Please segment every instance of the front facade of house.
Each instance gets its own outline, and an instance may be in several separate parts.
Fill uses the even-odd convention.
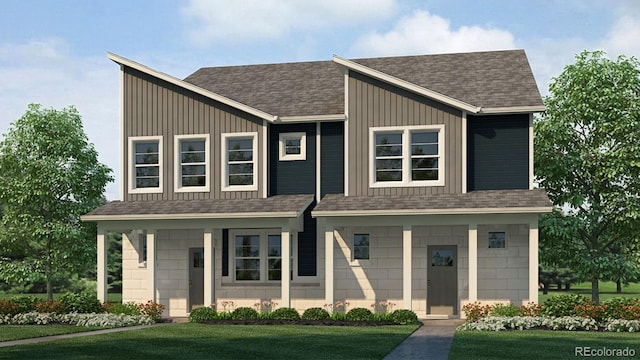
[[[106,231],[123,232],[123,301],[156,301],[166,305],[165,316],[186,316],[194,307],[233,301],[235,306],[250,306],[267,301],[301,310],[347,302],[350,308],[392,302],[395,308],[413,309],[420,317],[457,317],[465,303],[474,301],[522,303],[538,300],[538,214],[552,210],[545,192],[533,188],[533,114],[544,109],[524,51],[506,51],[348,60],[336,56],[330,61],[204,68],[181,80],[114,54],[108,56],[121,68],[121,201],[112,202],[82,217],[98,224],[98,297],[106,300]]]

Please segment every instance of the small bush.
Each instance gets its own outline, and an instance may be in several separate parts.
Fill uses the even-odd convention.
[[[363,308],[356,308],[349,310],[346,315],[346,319],[349,321],[369,321],[373,320],[373,314],[369,309]]]
[[[17,304],[9,300],[1,299],[0,300],[0,315],[14,315],[18,313],[19,311]]]
[[[214,320],[217,318],[217,314],[214,308],[208,307],[201,307],[192,310],[189,316],[189,322],[200,323],[207,321]]]
[[[413,311],[404,309],[399,309],[394,311],[390,315],[390,320],[396,323],[401,325],[410,324],[418,324],[419,322],[417,315]]]
[[[521,308],[515,305],[511,304],[507,304],[497,303],[492,306],[489,312],[489,316],[500,317],[510,317],[519,316],[521,313]]]
[[[331,317],[329,313],[325,309],[317,307],[313,308],[310,308],[304,311],[303,316],[302,314],[302,319],[307,320],[325,320],[330,318]]]
[[[259,318],[259,314],[255,309],[248,307],[240,307],[236,309],[231,313],[231,318],[235,320],[250,320],[257,319]]]
[[[139,305],[134,302],[127,302],[125,303],[106,303],[103,307],[106,312],[114,314],[119,314],[135,316],[138,315],[142,315]]]
[[[60,302],[65,306],[67,312],[86,313],[101,313],[104,311],[100,302],[94,294],[84,292],[86,293],[73,294],[75,293],[67,293],[63,294],[60,298]]]
[[[270,319],[285,320],[298,320],[300,319],[300,315],[297,310],[296,310],[292,308],[279,308],[270,313]]]
[[[36,311],[35,306],[39,301],[38,297],[32,296],[13,296],[8,300],[15,305],[17,309],[17,313],[26,313]]]
[[[157,322],[161,319],[165,306],[159,303],[156,303],[150,300],[145,304],[139,304],[138,306],[142,315],[146,315],[153,319],[153,320]]]
[[[488,316],[491,309],[491,305],[484,305],[480,302],[476,301],[476,302],[465,304],[462,309],[465,315],[467,322],[473,322],[477,321],[482,318],[484,318]]]
[[[538,304],[533,302],[529,302],[525,305],[522,305],[520,311],[520,316],[527,317],[534,317],[539,315],[541,308],[542,307]]]
[[[44,301],[40,301],[35,304],[35,311],[39,313],[56,313],[61,314],[66,313],[66,307],[59,301],[50,301],[46,300]]]
[[[331,315],[331,319],[335,321],[347,321],[347,316],[345,313],[339,312],[333,312]]]
[[[577,305],[590,302],[587,298],[581,295],[575,294],[564,294],[560,295],[556,295],[549,298],[543,303],[540,313],[545,316],[553,317],[576,316],[575,307]]]
[[[619,297],[617,298],[611,298],[607,300],[602,303],[604,310],[603,319],[620,319],[633,320],[640,319],[640,299],[628,298],[623,298]]]
[[[581,303],[575,306],[574,309],[576,316],[594,319],[594,320],[599,321],[603,319],[604,311],[604,305],[596,305],[591,302],[584,302],[586,303]]]

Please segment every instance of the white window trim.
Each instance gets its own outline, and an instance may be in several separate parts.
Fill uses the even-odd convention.
[[[128,192],[131,194],[154,193],[163,193],[163,165],[164,161],[163,146],[163,136],[136,136],[128,138],[128,170],[129,174],[128,179]],[[136,181],[135,160],[135,144],[139,142],[149,142],[151,141],[158,141],[158,147],[159,185],[157,188],[136,188],[135,185]]]
[[[174,136],[174,192],[210,192],[210,138],[209,134],[195,134],[193,135],[178,135]],[[205,140],[205,186],[197,186],[183,187],[181,183],[182,179],[181,168],[181,148],[180,143],[184,140]]]
[[[290,132],[288,133],[279,133],[279,161],[293,161],[306,160],[306,132]],[[294,140],[299,138],[300,142],[300,154],[286,154],[285,151],[286,140]]]
[[[258,157],[258,151],[257,142],[258,132],[240,132],[236,133],[222,133],[221,136],[221,191],[258,191],[258,164],[259,166]],[[228,185],[228,165],[227,140],[233,138],[252,138],[253,156],[253,185]]]
[[[282,280],[268,280],[268,236],[275,235],[281,236],[283,234],[277,229],[231,229],[228,236],[229,244],[228,248],[229,250],[229,280],[235,284],[247,284],[251,285],[260,284],[280,284]],[[235,253],[235,239],[237,235],[258,235],[260,238],[260,274],[261,280],[256,281],[252,280],[236,280],[235,263],[236,258]],[[291,258],[290,256],[291,266],[290,271],[294,274],[292,282],[297,280],[297,263],[296,259],[297,249],[297,237],[290,233],[291,241],[290,240],[291,252]],[[282,237],[281,242],[282,245]]]
[[[409,126],[369,127],[369,187],[374,188],[407,187],[440,186],[445,186],[445,127],[442,123],[437,125]],[[411,181],[411,141],[410,134],[414,131],[426,131],[438,131],[438,180],[416,181]],[[403,155],[402,153],[403,168],[402,181],[392,181],[376,182],[375,155],[375,134],[384,132],[402,132],[402,137]]]

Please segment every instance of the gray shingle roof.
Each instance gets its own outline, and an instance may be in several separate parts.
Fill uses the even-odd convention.
[[[358,59],[352,61],[475,106],[486,107],[542,106],[542,101],[524,50],[484,52]],[[185,81],[268,113],[279,116],[298,116],[340,114],[344,113],[344,78],[337,64],[332,61],[218,67],[204,67],[187,77]]]
[[[431,213],[438,212],[447,213],[453,210],[467,210],[471,211],[485,209],[509,209],[516,210],[526,208],[546,209],[551,210],[552,205],[545,191],[540,189],[532,190],[498,190],[476,191],[464,194],[447,194],[416,196],[350,196],[346,197],[341,194],[330,194],[325,196],[314,209],[313,213],[332,212],[378,212],[387,211],[391,213],[395,211],[413,211]]]

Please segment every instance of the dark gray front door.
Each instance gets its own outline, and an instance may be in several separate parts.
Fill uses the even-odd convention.
[[[189,251],[189,312],[195,308],[204,306],[204,248],[190,248]]]
[[[444,245],[440,246],[434,245],[430,245],[427,250],[428,254],[427,287],[427,314],[438,315],[453,315],[458,313],[457,304],[457,246],[453,245]]]

